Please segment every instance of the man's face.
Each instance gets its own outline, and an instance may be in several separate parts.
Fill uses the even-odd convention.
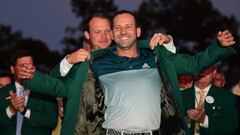
[[[218,87],[224,87],[225,83],[224,79],[224,75],[220,73],[216,73],[215,77],[214,78],[213,84]]]
[[[22,82],[22,79],[19,78],[20,74],[19,75],[20,71],[20,68],[24,65],[34,65],[33,62],[33,60],[31,56],[27,56],[19,58],[18,58],[16,62],[16,65],[15,66],[11,66],[11,73],[14,74],[16,81],[20,83]]]
[[[140,28],[137,28],[135,22],[134,18],[131,14],[125,13],[123,14],[121,14],[114,17],[113,22],[113,36],[114,40],[119,48],[123,50],[127,50],[131,48],[134,45],[136,45],[136,38],[140,36],[141,32]]]
[[[2,76],[4,77],[0,77],[0,88],[4,87],[6,85],[11,83],[11,78],[8,76]]]
[[[198,85],[205,86],[206,87],[211,84],[212,84],[214,76],[215,76],[215,71],[211,71],[211,72],[206,74],[202,74],[198,76],[197,77],[195,80],[195,84]]]
[[[84,34],[86,38],[86,39],[90,40],[91,44],[93,50],[102,49],[106,48],[110,46],[112,41],[112,32],[109,20],[104,18],[94,17],[94,19],[93,17],[89,23],[89,32],[85,31]]]

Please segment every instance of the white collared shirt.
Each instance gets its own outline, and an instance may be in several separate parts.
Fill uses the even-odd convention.
[[[195,108],[196,108],[198,103],[200,99],[200,95],[199,94],[200,88],[199,88],[195,85],[194,84],[195,96]],[[203,123],[200,123],[200,126],[206,128],[210,127],[209,126],[208,116],[206,115],[205,114],[205,119]],[[205,100],[207,95],[212,85],[207,86],[206,88],[202,89],[204,92],[204,99],[205,97],[204,102]]]

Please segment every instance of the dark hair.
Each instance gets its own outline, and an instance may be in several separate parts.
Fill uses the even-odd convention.
[[[89,31],[90,25],[89,24],[92,19],[96,17],[97,18],[105,19],[109,21],[110,25],[111,23],[110,18],[106,15],[100,12],[97,12],[93,14],[85,19],[86,20],[82,22],[84,22],[83,26],[84,24],[83,31]]]
[[[22,49],[21,50],[17,50],[12,56],[10,60],[10,64],[11,66],[15,66],[16,64],[17,59],[20,58],[28,56],[31,56],[33,60],[33,56],[32,53],[26,50]]]
[[[13,75],[9,72],[1,72],[0,75],[0,77],[9,77],[11,79],[11,83],[13,79]]]
[[[136,27],[140,27],[139,26],[137,19],[137,18],[134,12],[127,10],[121,10],[117,12],[113,15],[112,24],[112,29],[113,27],[113,19],[117,16],[123,14],[129,14],[133,16],[135,23]]]
[[[0,72],[0,77],[11,77],[11,74],[7,72]]]

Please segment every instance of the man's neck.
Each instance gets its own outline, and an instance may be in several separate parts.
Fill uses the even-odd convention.
[[[15,80],[18,84],[23,85],[24,80],[20,79],[17,79]]]
[[[117,47],[116,50],[117,55],[123,57],[134,58],[138,56],[139,55],[137,45],[134,45],[133,47],[127,50],[124,50]]]
[[[198,87],[200,89],[204,89],[210,85],[212,84],[205,84],[195,83],[196,87]]]
[[[207,87],[205,86],[198,85],[196,86],[200,89],[205,89]]]

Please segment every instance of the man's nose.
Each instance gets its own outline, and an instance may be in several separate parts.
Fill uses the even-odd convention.
[[[107,37],[107,32],[103,32],[101,35],[101,39],[102,38],[106,39]]]
[[[126,32],[126,28],[122,27],[120,30],[120,34],[124,35]]]

